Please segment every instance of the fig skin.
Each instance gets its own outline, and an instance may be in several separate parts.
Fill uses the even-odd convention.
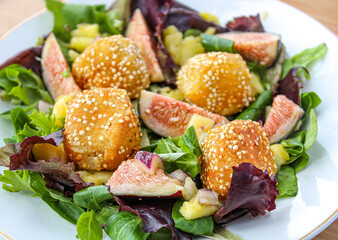
[[[246,64],[246,63],[239,54],[234,54],[223,52],[209,52],[211,53],[200,54],[190,58],[184,66],[178,71],[177,80],[178,86],[187,101],[207,110],[220,115],[230,115],[240,112],[243,108],[248,106],[255,100],[254,95],[254,91],[251,85],[251,76]]]
[[[269,67],[274,64],[279,54],[281,47],[280,35],[275,34],[271,33],[261,32],[231,32],[229,33],[225,33],[219,34],[216,36],[226,39],[234,41],[234,48],[245,60],[262,65]]]
[[[292,101],[283,95],[278,95],[273,99],[272,108],[265,123],[263,128],[266,133],[269,140],[270,144],[276,143],[288,136],[296,126],[301,119],[305,111]]]
[[[75,95],[81,92],[81,90],[75,82],[73,77],[70,72],[68,64],[55,37],[53,33],[50,33],[45,42],[42,52],[41,59],[42,77],[46,86],[46,87],[54,100],[61,95]],[[64,77],[64,72],[69,72],[69,77]]]
[[[193,105],[151,92],[145,91],[141,91],[139,102],[139,110],[140,116],[145,124],[152,130],[156,133],[162,136],[167,137],[173,137],[182,136],[186,131],[189,122],[194,113],[214,120],[215,125],[222,125],[227,123],[228,121],[225,117],[215,114]]]
[[[126,32],[126,36],[130,39],[135,42],[137,46],[141,49],[141,52],[146,64],[149,71],[150,77],[152,82],[160,82],[164,81],[164,77],[159,63],[155,53],[153,40],[150,31],[142,13],[139,8],[134,11],[134,12],[132,17],[130,21]]]
[[[99,39],[84,50],[76,60],[74,61],[72,70],[76,83],[83,89],[90,89],[99,87],[110,88],[108,87],[125,89],[131,99],[138,98],[141,90],[148,88],[150,81],[149,73],[145,62],[140,50],[133,41],[120,35],[115,35],[108,37]]]
[[[64,139],[64,146],[68,159],[76,164],[79,169],[99,171],[102,170],[114,170],[119,166],[121,162],[130,158],[139,150],[140,144],[140,132],[138,118],[133,109],[129,98],[125,90],[108,88],[98,88],[90,90],[86,90],[79,94],[69,103],[65,122]]]

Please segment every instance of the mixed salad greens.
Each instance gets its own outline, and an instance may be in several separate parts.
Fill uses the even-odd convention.
[[[55,157],[47,161],[34,158],[34,145],[47,142],[57,148],[62,147],[64,119],[58,119],[53,108],[54,101],[46,89],[41,78],[41,65],[36,56],[41,56],[41,46],[30,48],[0,66],[0,84],[2,99],[18,106],[0,115],[12,122],[15,132],[12,137],[3,139],[6,144],[0,151],[0,166],[10,167],[0,175],[3,189],[10,192],[27,191],[39,197],[64,219],[76,225],[78,238],[95,240],[103,238],[103,230],[112,239],[191,239],[193,235],[204,235],[219,239],[241,239],[224,228],[224,224],[249,212],[254,216],[265,214],[266,210],[273,210],[275,206],[273,195],[279,197],[289,197],[296,196],[298,191],[297,174],[305,168],[311,159],[307,153],[316,140],[318,129],[316,115],[314,110],[322,101],[315,92],[301,92],[304,79],[309,77],[308,66],[325,55],[328,49],[324,43],[313,48],[307,49],[288,59],[283,58],[282,53],[272,66],[267,67],[254,62],[247,62],[248,68],[258,78],[257,99],[242,112],[228,118],[251,120],[263,122],[273,98],[276,94],[282,94],[302,108],[305,113],[296,128],[273,148],[278,168],[275,181],[266,173],[259,173],[249,165],[244,164],[232,169],[234,173],[228,198],[225,205],[215,216],[208,216],[190,220],[185,219],[179,210],[183,203],[182,199],[144,199],[140,201],[111,195],[106,185],[94,185],[83,180],[76,171],[73,163],[66,163]],[[87,37],[91,42],[98,37],[124,33],[130,17],[136,8],[141,9],[152,33],[156,47],[156,51],[165,79],[163,83],[153,83],[149,90],[161,93],[166,87],[171,94],[176,91],[176,73],[180,65],[175,61],[169,46],[165,44],[163,33],[168,26],[175,26],[178,32],[182,33],[182,41],[192,36],[195,42],[204,52],[221,51],[236,53],[233,41],[218,37],[215,33],[234,31],[251,32],[265,32],[259,16],[239,17],[228,23],[224,27],[220,26],[211,14],[203,15],[177,2],[169,1],[120,0],[107,10],[105,5],[90,6],[63,3],[57,0],[45,0],[47,8],[54,14],[54,24],[53,31],[70,66],[85,44],[74,42],[74,33],[81,24],[98,24],[98,35]],[[183,136],[172,138],[162,138],[142,124],[142,133],[147,136],[147,143],[142,150],[156,153],[162,158],[166,171],[170,173],[180,169],[194,178],[197,185],[201,184],[199,159],[201,151],[194,127],[190,127]],[[236,194],[236,188],[251,190],[256,188],[264,180],[268,190],[254,197]],[[249,183],[243,184],[243,171],[256,177]],[[276,179],[278,191],[274,188]],[[66,78],[70,71],[63,73]],[[272,200],[266,205],[266,199]]]

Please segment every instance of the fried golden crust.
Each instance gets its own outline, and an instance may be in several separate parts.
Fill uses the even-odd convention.
[[[140,49],[131,40],[120,35],[114,35],[109,37],[100,39],[84,50],[78,58],[74,61],[72,71],[74,77],[77,84],[83,89],[89,89],[97,87],[109,87],[125,89],[131,99],[139,97],[140,91],[147,88],[150,83],[150,79],[148,70]]]
[[[140,134],[138,118],[133,109],[129,98],[125,90],[109,88],[98,88],[90,90],[85,90],[69,103],[65,122],[64,139],[64,146],[68,159],[74,162],[79,169],[90,170],[114,170],[119,166],[121,162],[133,156],[139,148],[140,144]]]
[[[274,163],[274,156],[272,151],[271,151],[269,142],[264,132],[258,123],[250,120],[236,120],[224,125],[215,127],[215,128],[209,131],[208,135],[201,144],[202,154],[200,161],[201,165],[201,178],[206,188],[211,189],[218,193],[223,199],[227,196],[232,177],[233,167],[245,162],[251,163],[262,170],[267,170],[271,174],[276,174],[276,166]]]
[[[182,67],[178,73],[178,86],[184,95],[186,100],[210,111],[222,115],[230,115],[238,112],[249,105],[254,99],[254,91],[250,84],[251,76],[245,62],[239,54],[232,54],[224,52],[209,52],[211,53],[200,54],[188,60],[186,64]]]

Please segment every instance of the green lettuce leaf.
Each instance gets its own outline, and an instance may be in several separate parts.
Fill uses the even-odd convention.
[[[327,47],[325,43],[322,43],[315,47],[307,49],[298,54],[294,55],[291,59],[286,59],[284,63],[283,64],[282,78],[283,78],[288,74],[289,70],[295,67],[306,67],[313,62],[325,56],[325,55],[327,51]]]
[[[31,187],[30,186],[30,176],[29,171],[25,170],[13,171],[8,170],[4,170],[3,175],[0,174],[0,182],[4,182],[2,186],[4,190],[11,192],[17,192],[23,190],[28,191],[32,191]]]
[[[184,200],[179,200],[173,205],[172,217],[175,223],[175,227],[182,230],[182,231],[190,233],[197,235],[210,235],[213,233],[214,225],[213,216],[207,216],[192,220],[186,220],[183,216],[179,211],[184,202]]]
[[[122,212],[116,213],[110,217],[106,224],[104,228],[104,230],[111,239],[118,240],[126,240],[124,239],[133,240],[143,240],[147,239],[150,234],[148,233],[143,233],[142,228],[143,224],[141,219],[136,214],[128,212]]]
[[[296,174],[294,168],[288,165],[285,165],[280,168],[276,175],[276,178],[278,182],[277,187],[279,191],[279,196],[277,197],[296,196],[298,192],[298,187]]]
[[[100,185],[96,186],[92,186],[84,189],[75,193],[73,197],[74,201],[74,203],[82,207],[97,210],[101,210],[106,204],[114,199],[112,195],[109,191],[107,186],[103,185]]]
[[[99,222],[96,218],[94,209],[89,212],[86,212],[82,214],[79,218],[77,222],[77,233],[79,234],[76,236],[82,240],[101,240],[103,236],[102,228]]]
[[[119,211],[119,206],[108,206],[110,205],[103,207],[101,211],[96,215],[96,219],[98,220],[101,225],[105,225],[110,217],[116,213],[120,212]]]
[[[201,41],[202,45],[206,51],[207,52],[211,52],[216,51],[216,52],[220,51],[223,52],[236,53],[236,52],[233,46],[234,46],[234,41],[229,40],[212,35],[202,33],[201,36]]]

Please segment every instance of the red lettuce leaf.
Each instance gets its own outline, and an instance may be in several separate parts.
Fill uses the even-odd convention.
[[[246,16],[234,18],[234,20],[233,21],[229,21],[226,25],[228,30],[231,31],[256,32],[264,32],[264,29],[259,17],[259,13],[257,16],[253,16],[245,17]]]
[[[175,199],[135,199],[125,198],[114,196],[115,200],[119,205],[119,211],[125,211],[133,213],[139,216],[143,222],[143,226],[142,230],[147,233],[151,233],[156,232],[162,228],[165,227],[169,228],[172,233],[172,240],[188,240],[192,239],[192,235],[175,228],[175,224],[172,218],[172,209],[176,201]]]
[[[27,170],[36,172],[41,173],[46,181],[48,187],[53,188],[57,190],[61,190],[66,194],[70,195],[73,193],[89,186],[90,184],[83,181],[78,174],[73,171],[74,167],[73,163],[63,164],[65,163],[60,162],[58,158],[53,158],[48,161],[42,160],[36,160],[32,153],[32,149],[35,144],[40,143],[48,143],[54,145],[59,146],[63,139],[62,130],[59,131],[44,137],[33,136],[27,138],[21,143],[13,145],[16,151],[7,151],[8,155],[10,158],[10,162],[9,164],[10,170]]]
[[[40,76],[41,74],[41,64],[40,60],[38,60],[41,56],[42,50],[42,46],[36,46],[38,47],[34,47],[24,50],[16,55],[9,59],[1,65],[0,66],[0,70],[1,70],[8,66],[12,64],[18,64],[28,69],[32,69],[36,74]]]
[[[241,216],[246,213],[240,209],[248,210],[254,217],[260,215],[265,215],[266,210],[271,211],[276,208],[275,201],[278,191],[276,187],[277,182],[273,174],[270,178],[268,173],[257,168],[252,163],[242,163],[237,167],[233,167],[233,175],[227,199],[223,207],[216,212],[214,219],[216,223],[226,223],[235,219],[234,216]]]
[[[293,67],[288,73],[279,83],[277,87],[276,85],[277,90],[275,91],[275,95],[280,94],[285,95],[288,99],[292,100],[295,104],[299,105],[300,103],[300,90],[303,86],[302,82],[301,84],[302,79],[297,74],[299,69],[301,68],[305,71],[308,76],[310,74],[309,73],[307,69],[303,67]]]

